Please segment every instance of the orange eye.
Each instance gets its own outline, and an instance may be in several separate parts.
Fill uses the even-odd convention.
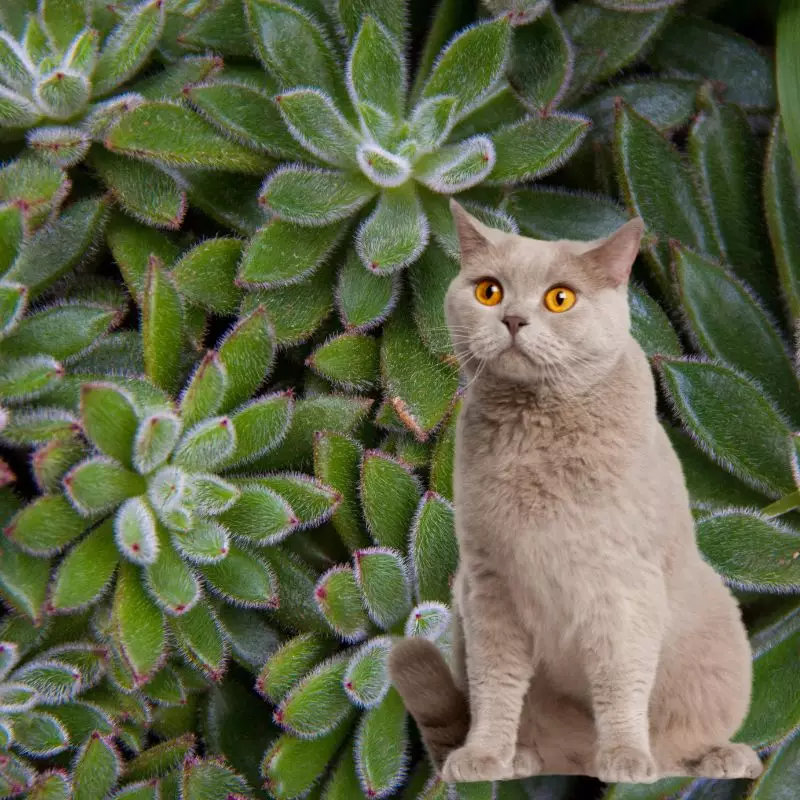
[[[573,307],[577,299],[576,294],[573,290],[562,286],[557,286],[548,290],[544,297],[544,304],[549,311],[556,313],[561,313],[567,311]]]
[[[494,306],[500,303],[503,298],[503,290],[501,286],[498,282],[491,279],[483,279],[476,285],[475,292],[475,296],[478,302],[486,306]]]

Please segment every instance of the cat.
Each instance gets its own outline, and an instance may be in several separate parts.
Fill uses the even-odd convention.
[[[651,782],[665,776],[755,777],[763,770],[758,756],[748,745],[731,743],[749,708],[752,674],[750,647],[736,600],[696,547],[687,490],[679,460],[657,418],[655,384],[647,358],[629,331],[627,285],[643,232],[642,220],[633,218],[607,238],[590,242],[537,240],[487,227],[453,201],[451,205],[460,242],[461,266],[446,295],[446,318],[467,385],[457,425],[454,494],[459,563],[453,586],[452,670],[435,644],[420,637],[398,641],[390,655],[390,676],[419,727],[433,763],[446,782],[500,780],[542,774],[587,774],[608,782]]]

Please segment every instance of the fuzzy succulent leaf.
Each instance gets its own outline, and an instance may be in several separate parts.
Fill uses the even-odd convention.
[[[342,641],[350,643],[362,640],[366,637],[369,623],[352,568],[348,565],[332,567],[320,578],[315,589],[315,599],[319,610],[334,632]]]
[[[209,470],[228,460],[234,452],[236,447],[236,434],[229,417],[222,416],[209,419],[196,425],[186,433],[176,447],[173,459],[174,464],[185,469],[202,471]]]
[[[193,425],[217,412],[221,407],[227,386],[227,371],[221,362],[217,351],[208,351],[197,367],[181,396],[180,402],[181,416],[185,425]]]
[[[39,758],[51,757],[65,750],[69,745],[68,735],[58,720],[50,714],[41,712],[29,712],[16,716],[14,723],[14,736],[15,746],[27,755]]]
[[[445,316],[445,296],[450,284],[459,272],[459,263],[447,255],[438,244],[431,244],[410,268],[409,275],[412,292],[412,302],[413,314],[419,333],[425,344],[432,354],[441,358],[445,358],[453,354],[453,347]]]
[[[338,275],[336,296],[341,322],[346,329],[369,330],[381,325],[393,310],[399,295],[398,276],[375,273],[365,269],[361,260],[355,250],[350,250],[347,255]]]
[[[781,743],[771,756],[764,772],[751,789],[751,800],[769,800],[769,798],[780,798],[781,793],[796,780],[797,770],[797,765],[800,760],[800,754],[798,750],[800,746],[800,736],[789,736],[783,743]]]
[[[145,565],[152,564],[158,556],[159,543],[156,531],[156,523],[152,510],[143,497],[134,497],[125,501],[117,512],[114,519],[114,529],[117,546],[124,556],[130,561],[136,564]]]
[[[364,16],[352,46],[347,67],[348,87],[352,101],[357,106],[362,103],[384,111],[394,118],[400,118],[403,108],[405,81],[405,67],[403,57],[393,36],[377,19],[371,16]]]
[[[44,355],[36,355],[12,359],[5,359],[5,363],[0,366],[0,399],[12,403],[32,400],[54,389],[64,376],[64,370],[61,364],[51,357]]]
[[[662,355],[679,357],[682,353],[682,348],[676,332],[672,326],[668,317],[658,304],[641,287],[630,285],[628,298],[631,320],[631,332],[648,357]]]
[[[172,615],[180,615],[191,609],[200,598],[201,592],[198,579],[173,547],[165,529],[157,524],[156,533],[159,542],[157,555],[154,561],[145,567],[143,577],[147,589],[160,608]]]
[[[168,618],[168,624],[179,649],[189,662],[213,679],[218,679],[224,671],[228,652],[224,636],[217,619],[205,603],[199,603],[186,613]]]
[[[42,556],[60,552],[86,529],[88,522],[80,517],[63,496],[57,495],[46,495],[40,497],[19,511],[5,529],[6,536],[24,550],[36,555]]]
[[[233,506],[220,515],[219,520],[231,533],[234,537],[261,545],[274,544],[282,540],[292,532],[298,523],[297,517],[289,504],[277,493],[266,487],[246,483],[239,488],[240,494]]]
[[[93,457],[78,464],[68,472],[63,481],[66,495],[78,512],[84,516],[91,517],[112,510],[129,498],[143,494],[146,489],[146,484],[140,476],[127,470],[114,460],[104,457]]]
[[[51,567],[51,560],[29,555],[8,541],[0,541],[0,594],[7,603],[21,614],[33,620],[39,620],[42,608],[45,602]]]
[[[328,340],[315,350],[307,360],[308,365],[323,377],[335,384],[351,390],[360,391],[369,389],[375,382],[378,376],[379,348],[377,340],[367,335],[354,333],[346,333]]]
[[[249,787],[245,779],[225,764],[223,760],[190,758],[184,761],[181,780],[181,797],[185,800],[212,800],[223,797],[247,799],[250,795]]]
[[[198,570],[205,580],[211,590],[232,604],[248,608],[271,608],[276,606],[278,601],[278,584],[273,572],[267,563],[253,553],[239,546],[231,544],[228,555],[218,563],[199,565]]]
[[[453,506],[445,499],[430,492],[423,499],[418,509],[411,532],[410,553],[413,565],[418,601],[437,601],[443,603],[449,602],[451,593],[451,583],[455,574],[458,558],[458,547],[455,535]]]
[[[0,31],[0,77],[5,85],[15,92],[28,96],[34,85],[36,69],[19,43],[7,31]]]
[[[392,686],[388,671],[388,660],[392,641],[387,637],[380,637],[371,640],[354,653],[350,659],[344,677],[344,686],[350,700],[359,707],[372,708],[380,704]]]
[[[83,429],[90,440],[100,451],[128,467],[133,467],[133,446],[139,422],[133,398],[127,391],[110,383],[92,383],[81,386],[81,418]]]
[[[54,771],[46,773],[40,773],[35,785],[31,789],[28,795],[29,800],[70,800],[73,796],[73,787],[71,778],[66,772]]]
[[[231,238],[215,238],[200,243],[184,254],[172,269],[171,276],[180,293],[190,301],[201,305],[210,311],[220,314],[229,314],[235,312],[242,294],[233,284],[242,250],[242,244],[239,240]]]
[[[319,663],[330,654],[333,644],[331,640],[316,633],[304,633],[288,640],[272,654],[261,670],[256,682],[257,691],[277,706],[295,685]]]
[[[121,770],[121,758],[111,738],[95,734],[86,742],[77,755],[72,774],[74,791],[73,800],[95,800],[99,797],[104,797],[113,789]]]
[[[361,593],[363,603],[371,620],[386,631],[397,622],[408,614],[411,602],[411,593],[406,565],[400,552],[387,548],[373,547],[355,551],[353,558],[355,578]]]
[[[450,624],[451,615],[447,606],[434,602],[426,602],[418,605],[411,611],[405,625],[404,632],[407,637],[420,636],[430,640],[435,641],[447,631]]]
[[[30,131],[27,137],[27,141],[30,147],[43,158],[60,167],[69,167],[83,161],[90,148],[91,141],[87,133],[78,128],[59,126],[41,127]]]

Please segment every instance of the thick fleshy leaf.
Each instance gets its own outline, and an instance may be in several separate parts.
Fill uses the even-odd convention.
[[[392,548],[402,553],[406,552],[408,544],[408,533],[421,493],[419,482],[408,466],[378,451],[369,451],[364,454],[361,468],[360,493],[364,516],[371,536],[379,545]]]
[[[210,311],[220,314],[229,314],[235,312],[242,293],[233,285],[242,249],[242,243],[238,239],[228,238],[216,238],[202,242],[184,254],[171,271],[171,277],[182,296],[194,303],[201,305]]]
[[[216,516],[228,510],[236,501],[240,494],[236,486],[212,474],[195,473],[190,476],[186,488],[186,494],[182,499],[192,510],[196,509],[202,516]]]
[[[223,559],[227,555],[229,544],[229,531],[222,525],[215,521],[194,518],[190,531],[173,531],[173,543],[181,555],[188,560],[195,563],[215,563]]]
[[[67,733],[57,719],[49,714],[40,712],[30,712],[16,716],[14,722],[14,737],[16,747],[24,753],[34,757],[50,757],[64,751],[69,745],[69,739]]]
[[[9,606],[25,616],[38,621],[45,600],[52,562],[48,559],[35,557],[24,552],[9,541],[2,539],[0,543],[0,595]],[[4,491],[9,491],[8,495],[0,495],[0,520],[4,520],[6,516],[12,512],[16,504],[6,506],[5,499],[13,497],[8,489]]]
[[[702,350],[711,357],[720,358],[754,378],[777,405],[796,420],[800,420],[800,386],[784,343],[779,333],[763,309],[744,285],[718,265],[686,249],[680,248],[673,251],[673,261],[684,312],[690,331]],[[733,318],[737,320],[735,328],[731,329],[730,322]]]
[[[409,758],[408,720],[402,701],[396,690],[391,688],[381,704],[365,713],[356,734],[355,759],[363,791],[370,797],[382,798],[392,794],[398,787],[404,778]]]
[[[176,448],[173,461],[177,465],[186,469],[204,471],[212,468],[228,460],[235,450],[236,444],[236,435],[229,417],[216,417],[200,423],[186,433]]]
[[[173,548],[166,531],[160,526],[156,526],[159,545],[156,560],[144,568],[143,579],[148,590],[161,609],[174,616],[184,614],[194,606],[200,598],[201,591],[198,579]]]
[[[83,428],[90,441],[104,453],[127,466],[132,467],[133,446],[138,423],[133,397],[123,389],[111,384],[95,383],[82,385],[81,394],[81,417]]]
[[[353,559],[355,576],[368,616],[380,627],[387,630],[408,614],[411,602],[409,579],[403,557],[398,551],[387,548],[374,547],[358,550],[354,554]]]
[[[800,200],[800,170],[793,159],[789,149],[783,124],[780,117],[776,117],[770,137],[764,174],[764,200],[769,232],[784,300],[793,321],[800,320]]]
[[[424,441],[441,421],[452,405],[458,382],[457,369],[452,365],[441,362],[428,351],[407,314],[394,314],[384,330],[382,343],[381,366],[387,397],[403,422],[419,440]]]
[[[237,283],[250,288],[255,287],[272,288],[297,283],[309,277],[323,262],[344,233],[343,227],[340,223],[309,229],[274,218],[253,236],[244,253],[239,269]]]
[[[647,121],[623,105],[618,113],[615,134],[615,157],[617,165],[617,174],[630,210],[642,217],[648,230],[659,240],[651,254],[651,265],[662,289],[670,293],[668,241],[676,240],[701,252],[714,256],[719,253],[705,208],[686,163],[675,147]]]
[[[374,384],[378,376],[379,350],[377,340],[367,335],[346,333],[329,339],[317,348],[308,358],[306,363],[323,377],[335,384],[356,391],[367,390]]]
[[[336,9],[348,42],[352,45],[366,17],[370,17],[380,23],[386,30],[398,43],[402,43],[405,32],[406,22],[404,8],[391,0],[337,0]]]
[[[275,544],[288,536],[298,524],[298,520],[290,505],[279,495],[270,489],[258,485],[245,483],[241,488],[239,498],[231,508],[220,515],[219,520],[234,536],[259,544]]]
[[[141,422],[139,426],[134,444],[134,464],[139,474],[148,474],[165,462],[171,453],[178,439],[181,429],[180,419],[176,415],[169,413],[160,413],[152,415]]]
[[[137,569],[134,565],[123,562],[120,567],[113,603],[112,618],[124,658],[132,670],[138,683],[145,683],[162,663],[166,645],[166,637],[163,614],[144,589]]]
[[[86,529],[88,522],[80,517],[63,496],[57,495],[46,495],[40,497],[22,509],[9,523],[4,532],[7,537],[23,549],[35,555],[46,555],[56,553],[62,550]]]
[[[367,634],[369,620],[365,612],[353,571],[349,566],[334,566],[320,578],[315,590],[315,599],[322,614],[336,635],[345,642],[355,642],[364,639]]]
[[[115,199],[128,214],[148,225],[170,229],[180,228],[188,208],[186,194],[173,178],[152,164],[112,153],[98,148],[91,154],[89,163],[109,189]]]
[[[329,226],[333,223],[349,218],[373,198],[377,188],[364,177],[357,174],[312,168],[299,165],[281,166],[265,181],[260,200],[281,219],[303,226]]]
[[[48,117],[61,121],[69,120],[84,109],[89,102],[90,92],[90,86],[85,76],[71,70],[59,69],[41,78],[35,88],[35,98],[38,106],[43,109]]]
[[[253,483],[276,492],[288,502],[301,527],[316,527],[327,521],[334,512],[341,499],[337,492],[314,479],[301,474],[286,473],[269,475],[254,480]]]
[[[411,532],[410,551],[415,578],[417,601],[427,601],[450,602],[450,589],[458,561],[458,545],[455,537],[453,508],[448,500],[429,491],[423,499],[417,512]]]
[[[742,590],[783,593],[797,591],[800,586],[800,561],[797,554],[800,549],[800,535],[793,530],[751,512],[739,511],[727,511],[703,518],[697,523],[696,530],[699,547],[706,558],[730,585]]]
[[[418,105],[411,120],[413,137],[421,153],[430,152],[438,147],[444,142],[452,127],[453,113],[457,100],[451,96],[430,97]]]
[[[304,633],[287,641],[271,656],[262,669],[256,682],[256,689],[276,706],[304,676],[330,653],[333,647],[331,640],[316,633]]]
[[[322,796],[327,800],[346,800],[346,798],[355,798],[363,795],[354,761],[353,748],[346,746],[332,770],[330,776],[326,781]]]
[[[108,735],[114,732],[113,718],[98,706],[87,703],[73,701],[62,705],[51,707],[48,712],[58,719],[67,731],[72,742],[78,744],[83,742],[91,736],[92,732],[96,730],[102,735]]]
[[[350,700],[359,707],[370,708],[377,706],[382,702],[391,686],[388,670],[388,660],[392,640],[388,637],[378,637],[371,640],[353,654],[349,661],[344,677],[344,687]]]
[[[222,403],[227,385],[227,372],[216,351],[208,351],[193,374],[181,396],[180,405],[184,424],[191,425],[209,416],[219,410]]]
[[[64,171],[43,159],[23,155],[0,169],[0,201],[8,204],[4,216],[4,228],[11,225],[14,230],[19,230],[19,220],[22,220],[25,234],[29,235],[40,227],[55,212],[60,208],[70,189],[71,183]],[[13,251],[3,256],[10,260],[13,256]],[[17,214],[11,213],[10,208],[17,209]],[[13,242],[20,241],[15,235]]]
[[[79,752],[75,761],[72,774],[74,791],[73,800],[95,800],[100,797],[104,797],[113,789],[122,767],[122,761],[111,738],[96,734],[89,738]]]
[[[36,693],[33,687],[27,686],[13,682],[7,681],[0,688],[0,705],[3,709],[4,714],[10,713],[15,714],[28,712],[37,704],[38,700]]]
[[[114,529],[117,546],[124,556],[131,562],[142,565],[153,564],[158,555],[159,544],[156,532],[156,523],[152,511],[143,497],[134,497],[124,502],[114,518]]]
[[[772,275],[772,259],[760,199],[761,195],[758,177],[761,171],[763,158],[757,141],[750,129],[747,117],[738,106],[718,104],[707,90],[703,90],[703,110],[694,121],[689,138],[689,147],[696,172],[699,176],[715,228],[718,232],[722,255],[736,275],[746,281],[773,313],[780,313],[781,307]]]
[[[31,297],[38,295],[52,283],[74,267],[83,259],[95,239],[102,230],[105,218],[106,206],[103,201],[92,198],[76,201],[61,213],[58,219],[39,231],[24,244],[4,279],[27,285]]]
[[[571,78],[573,59],[572,47],[558,16],[549,9],[526,25],[515,26],[513,33],[508,79],[528,108],[538,111],[548,111],[557,106],[567,88]]]
[[[24,49],[14,37],[4,30],[0,34],[0,78],[5,85],[15,92],[25,95],[30,95],[35,80],[36,66],[32,64]]]
[[[198,84],[208,79],[216,79],[224,65],[222,59],[213,55],[201,55],[182,58],[175,61],[167,67],[136,81],[132,88],[135,89],[136,94],[147,100],[175,99],[185,96],[187,92]]]
[[[199,115],[184,107],[161,101],[144,103],[122,114],[108,131],[104,143],[108,150],[173,167],[189,167],[263,173],[269,164],[264,157],[222,136]]]
[[[129,498],[143,494],[147,486],[141,477],[127,470],[114,460],[102,456],[91,458],[80,463],[68,472],[63,481],[66,495],[77,511],[84,516],[90,517],[112,510]]]
[[[233,798],[246,797],[250,792],[247,782],[244,778],[229,767],[222,760],[190,758],[184,761],[181,779],[181,797],[185,800],[210,800],[216,798],[229,797]]]
[[[252,236],[263,223],[264,219],[263,212],[258,203],[258,198],[263,176],[245,175],[223,171],[183,168],[181,172],[191,203],[217,222],[243,236]]]
[[[340,724],[348,715],[351,709],[351,705],[342,683],[347,663],[347,659],[339,656],[323,662],[306,675],[282,700],[275,710],[273,717],[277,723],[291,733],[302,738],[316,738],[324,736]]]
[[[389,274],[415,261],[423,251],[428,241],[428,223],[418,199],[412,187],[408,186],[383,192],[375,210],[359,227],[356,237],[356,251],[364,265],[374,273]]]
[[[660,70],[673,74],[716,81],[726,87],[726,100],[746,108],[769,109],[775,106],[775,90],[771,60],[760,51],[754,43],[730,29],[693,16],[676,15],[659,38],[648,60]]]
[[[106,590],[116,569],[119,558],[114,539],[112,523],[108,520],[94,530],[72,549],[60,564],[55,576],[50,594],[50,603],[56,611],[74,611],[94,603]]]
[[[201,565],[199,570],[211,590],[233,604],[248,608],[275,608],[278,603],[278,584],[270,567],[256,555],[236,545],[231,545],[227,557],[218,563]]]
[[[166,7],[162,0],[146,0],[133,9],[114,30],[105,42],[93,75],[93,94],[97,97],[107,94],[133,76],[146,61],[158,42],[164,27]]]
[[[23,96],[0,85],[0,128],[27,128],[33,126],[40,120],[42,115],[37,105]]]
[[[460,113],[468,108],[494,85],[505,68],[512,29],[507,18],[501,17],[469,28],[457,35],[441,54],[423,91],[423,97],[427,98],[439,95],[450,95],[457,98],[457,108]]]
[[[19,284],[10,284],[0,284],[0,336],[6,335],[15,328],[25,311],[27,303],[27,291],[25,287]]]
[[[395,118],[402,117],[405,83],[405,64],[397,42],[388,31],[373,16],[365,16],[353,43],[348,62],[348,87],[354,106],[363,103],[382,110]]]
[[[70,800],[73,795],[73,788],[71,778],[66,772],[58,771],[50,771],[39,776],[35,785],[31,790],[28,796],[29,800]]]
[[[399,287],[397,276],[385,275],[366,270],[355,251],[350,249],[338,274],[336,297],[341,322],[345,328],[363,331],[377,327],[383,323],[396,305],[399,294]]]
[[[340,101],[347,97],[339,73],[336,57],[322,30],[310,16],[289,3],[281,0],[247,0],[245,6],[257,53],[269,72],[283,87],[292,88],[299,86],[317,87]]]
[[[444,313],[445,296],[451,282],[459,272],[458,262],[448,256],[437,243],[429,246],[420,258],[410,267],[410,280],[412,291],[413,314],[420,336],[431,353],[440,358],[448,358],[454,353]]]
[[[19,797],[23,795],[29,787],[33,785],[36,774],[35,770],[26,762],[14,755],[10,755],[5,757],[7,759],[3,768],[0,772],[0,789],[10,797]]]
[[[217,353],[227,375],[227,381],[220,411],[226,411],[250,399],[266,379],[274,361],[274,343],[270,322],[263,306],[259,306],[250,314],[241,316],[239,320],[228,332],[218,344]]]
[[[81,673],[74,667],[55,660],[42,659],[38,661],[31,661],[15,671],[13,677],[15,681],[34,690],[37,698],[37,703],[44,705],[57,705],[70,699],[81,689]]]
[[[409,615],[405,625],[404,632],[407,637],[414,636],[420,636],[433,641],[437,640],[448,631],[451,617],[448,606],[433,602],[425,602],[416,606]]]
[[[476,136],[457,144],[440,148],[434,153],[421,159],[415,168],[415,177],[435,192],[446,194],[456,194],[484,181],[494,168],[496,156],[492,140],[486,136]]]
[[[278,648],[281,642],[278,632],[266,622],[262,616],[253,614],[248,610],[221,603],[218,607],[219,619],[232,652],[233,657],[250,671],[257,675],[266,662]],[[248,693],[248,703],[252,697]]]
[[[205,603],[199,603],[186,613],[176,617],[170,617],[167,622],[180,650],[189,661],[214,680],[218,680],[224,672],[227,658],[227,646],[219,622]]]
[[[533,180],[555,171],[573,154],[585,137],[590,125],[589,121],[582,116],[558,113],[545,116],[534,116],[500,129],[492,138],[496,156],[493,170],[489,176],[489,183],[516,183]]]
[[[31,410],[16,410],[3,420],[3,426],[0,432],[4,441],[13,446],[27,447],[45,444],[49,442],[72,438],[80,430],[80,426],[75,415],[62,409],[45,407]]]
[[[77,128],[53,126],[35,129],[29,132],[27,139],[29,146],[43,158],[57,166],[64,167],[72,166],[82,161],[89,150],[91,141],[87,133]]]
[[[631,332],[648,357],[662,355],[679,357],[682,353],[682,348],[676,332],[672,326],[669,319],[659,305],[641,287],[630,285],[628,297],[631,321]]]
[[[787,446],[789,429],[774,407],[749,380],[727,367],[717,364],[686,360],[658,359],[665,392],[686,429],[708,454],[747,483],[775,497],[794,491]],[[738,424],[732,427],[728,424],[733,414]]]
[[[294,404],[293,396],[286,391],[257,398],[236,411],[230,418],[236,434],[236,447],[226,464],[228,468],[248,463],[275,448],[281,443],[287,432],[291,421]]]
[[[200,6],[202,12],[193,14],[193,20],[181,35],[182,43],[188,45],[197,50],[218,52],[225,56],[252,56],[253,49],[246,21],[243,5],[235,0],[224,0],[211,6]],[[197,5],[189,7],[197,9]]]
[[[575,61],[571,84],[570,95],[579,95],[591,84],[609,79],[638,57],[663,27],[668,17],[666,9],[634,13],[603,8],[599,4],[587,3],[574,3],[562,14],[562,20],[575,51]]]
[[[29,401],[55,388],[59,381],[63,378],[64,370],[60,363],[51,357],[43,355],[37,355],[13,359],[9,358],[0,367],[0,400],[15,402]]]
[[[87,454],[87,448],[84,443],[73,436],[61,438],[57,437],[52,439],[46,444],[40,447],[31,454],[31,466],[37,486],[42,493],[57,493],[61,486],[61,480],[67,471]]]
[[[13,262],[23,239],[24,233],[24,216],[17,205],[3,204],[0,208],[0,261],[0,270],[4,273]],[[13,325],[21,313],[26,301],[26,297],[14,297],[15,293],[19,294],[21,285],[4,281],[0,285],[0,334],[5,334]]]
[[[158,259],[150,258],[141,309],[141,325],[146,376],[158,386],[168,392],[174,392],[177,388],[177,382],[180,378],[180,368],[181,347],[184,337],[184,312],[181,298],[171,278],[163,269]]]

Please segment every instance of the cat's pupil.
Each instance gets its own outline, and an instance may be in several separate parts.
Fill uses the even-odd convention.
[[[566,300],[566,294],[563,290],[556,293],[556,302],[559,306],[563,305]]]

